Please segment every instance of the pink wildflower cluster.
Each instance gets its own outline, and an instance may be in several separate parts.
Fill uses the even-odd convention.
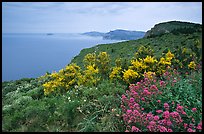
[[[187,107],[182,106],[178,103],[174,109],[175,103],[176,102],[172,101],[171,105],[166,102],[162,103],[160,99],[158,99],[158,96],[163,93],[158,89],[164,89],[167,83],[163,81],[151,80],[147,78],[145,78],[139,82],[135,84],[131,84],[128,89],[131,89],[126,91],[126,95],[122,94],[122,101],[121,106],[123,114],[122,116],[124,121],[126,125],[126,132],[140,132],[144,131],[153,132],[171,132],[181,130],[189,132],[202,131],[202,120],[196,127],[194,118],[188,116],[186,112],[185,113],[185,108],[189,108]],[[145,105],[149,105],[154,99],[160,107],[161,108],[154,111],[151,111],[151,112],[145,109]],[[170,78],[171,74],[169,72],[165,72],[164,76],[166,76]],[[194,124],[190,123],[187,123],[189,118],[193,118],[191,122],[194,122]],[[194,112],[198,110],[195,108],[190,109]],[[176,82],[176,80],[172,80],[172,82]],[[161,107],[162,105],[163,103],[163,107]],[[176,71],[175,74],[177,74]]]
[[[150,132],[173,132],[174,125],[175,126],[183,125],[182,124],[183,121],[179,113],[174,111],[175,112],[171,112],[167,110],[166,111],[160,110],[156,110],[156,114],[150,113],[152,112],[147,113],[142,111],[139,104],[135,102],[131,97],[130,100],[128,102],[128,107],[131,109],[125,109],[125,107],[122,103],[121,107],[123,107],[124,114],[123,115],[123,119],[126,125],[131,126],[135,126],[130,130],[127,131],[137,132],[142,131],[143,128],[145,128]],[[167,103],[164,103],[164,106],[167,107]],[[137,126],[134,125],[137,124]]]

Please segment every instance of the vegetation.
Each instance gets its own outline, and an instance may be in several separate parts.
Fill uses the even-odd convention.
[[[192,132],[202,132],[202,53],[202,43],[201,32],[196,32],[189,34],[182,33],[177,35],[170,33],[155,37],[110,44],[104,44],[95,46],[95,47],[82,50],[79,55],[74,58],[72,62],[58,72],[48,73],[38,78],[27,79],[27,78],[15,81],[6,82],[2,82],[2,130],[12,132],[18,131],[53,132],[75,131],[80,132],[105,132],[109,131],[114,132]]]

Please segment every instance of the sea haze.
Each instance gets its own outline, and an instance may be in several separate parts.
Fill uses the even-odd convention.
[[[103,40],[102,37],[91,37],[78,34],[68,34],[60,33],[51,35],[43,34],[6,34],[6,33],[2,35],[2,81],[6,81],[15,80],[23,78],[36,78],[43,75],[48,72],[58,71],[66,66],[70,62],[72,58],[78,54],[82,49],[87,48],[94,46],[98,44],[104,44],[108,43],[121,42],[118,40]]]

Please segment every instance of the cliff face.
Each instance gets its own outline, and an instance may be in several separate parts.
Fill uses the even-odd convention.
[[[196,32],[202,32],[202,25],[193,23],[186,22],[174,21],[170,21],[168,22],[160,23],[155,25],[154,27],[147,31],[144,37],[151,37],[160,36],[167,33],[178,34],[190,34]]]

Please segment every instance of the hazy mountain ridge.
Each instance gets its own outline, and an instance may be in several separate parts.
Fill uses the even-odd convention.
[[[133,40],[138,39],[144,37],[145,33],[146,32],[140,31],[133,31],[118,29],[105,33],[98,32],[94,31],[82,33],[82,35],[95,36],[101,36],[104,38],[102,39],[118,40]]]

